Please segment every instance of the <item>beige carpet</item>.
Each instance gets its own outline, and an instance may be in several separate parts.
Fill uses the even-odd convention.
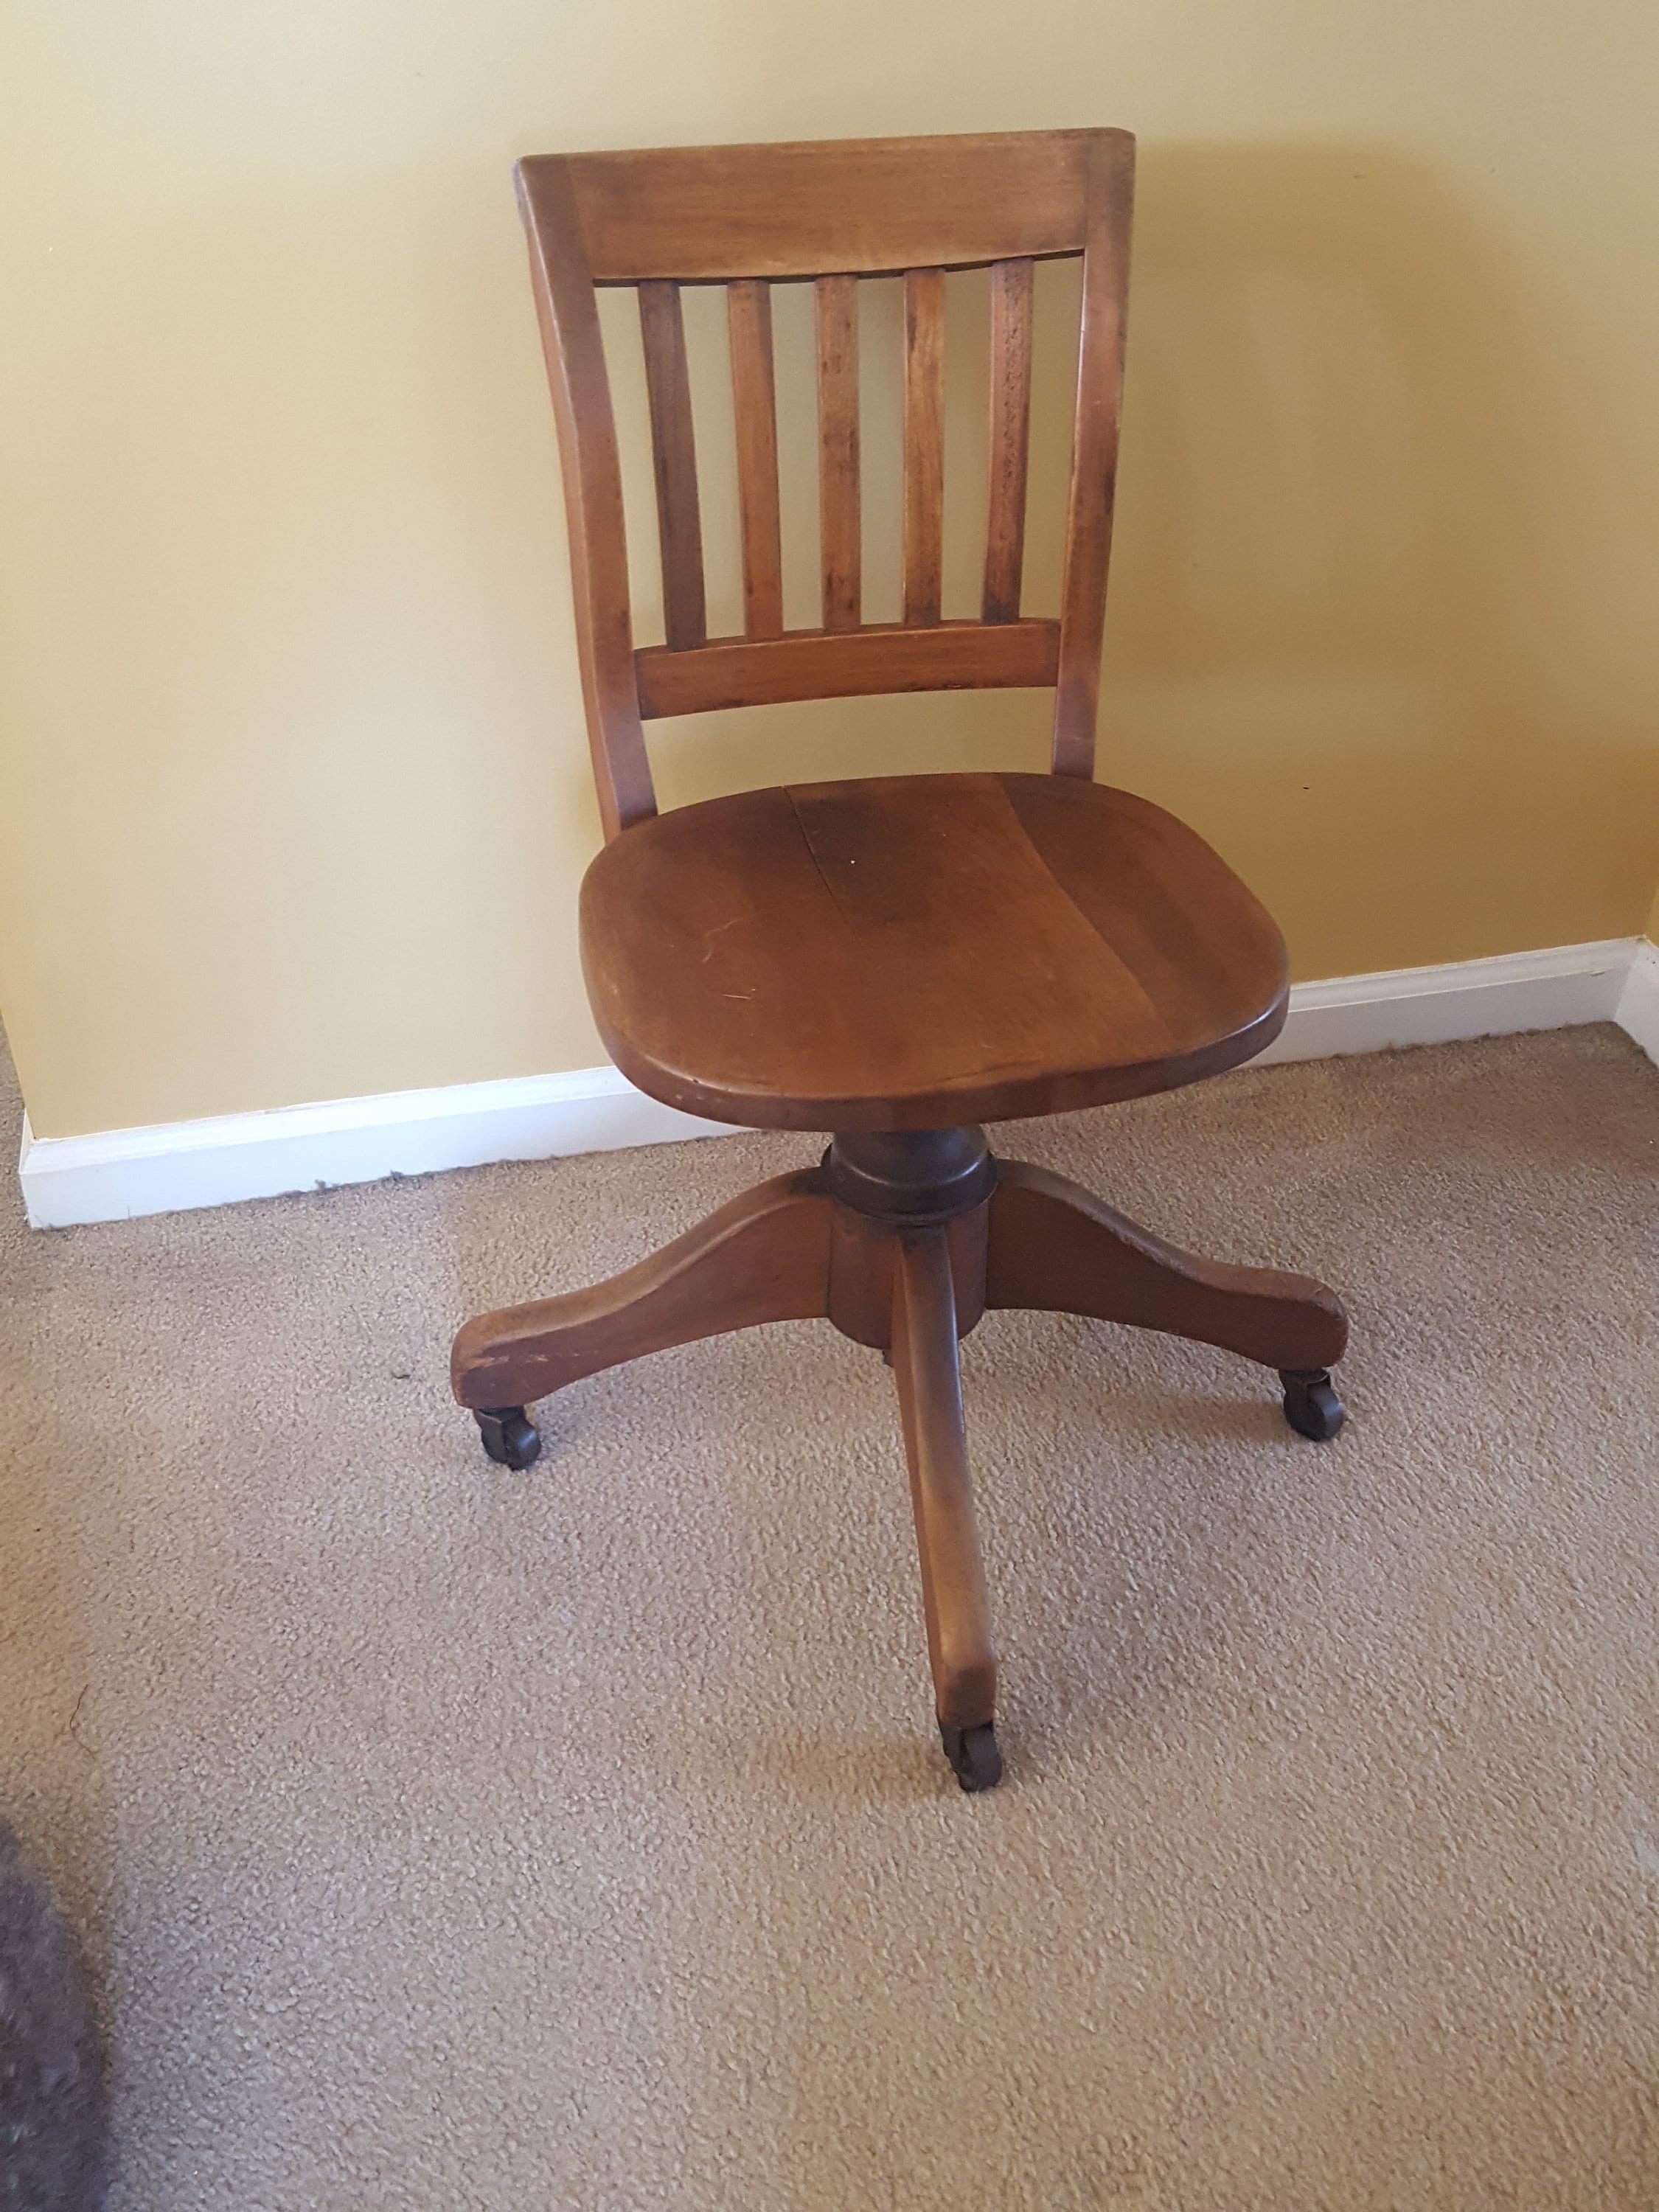
[[[806,1323],[689,1349],[578,1386],[544,1408],[549,1454],[525,1477],[489,1467],[446,1394],[447,1339],[470,1310],[578,1283],[630,1261],[752,1180],[811,1156],[811,1139],[757,1138],[465,1174],[44,1236],[0,1199],[5,1362],[0,1389],[0,1802],[58,1879],[105,1970],[118,2066],[120,2212],[1143,2212],[1653,2208],[1659,2195],[1659,1072],[1601,1028],[1235,1076],[1173,1097],[1000,1134],[1197,1248],[1323,1272],[1351,1301],[1350,1428],[1324,1449],[1289,1435],[1261,1371],[1212,1352],[1053,1317],[993,1316],[963,1354],[1005,1667],[1006,1787],[963,1798],[936,1751],[891,1383],[880,1359]]]

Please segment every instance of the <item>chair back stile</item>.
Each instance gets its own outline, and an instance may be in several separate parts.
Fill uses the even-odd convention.
[[[520,165],[520,187],[562,459],[581,676],[606,839],[657,811],[642,731],[645,720],[739,705],[923,690],[1054,685],[1054,772],[1091,776],[1120,408],[1133,155],[1128,133],[1104,130],[532,157]],[[1057,621],[1021,613],[1032,372],[1033,271],[1037,259],[1082,259],[1082,307],[1060,609]],[[988,520],[979,618],[943,618],[945,271],[988,268],[992,310]],[[902,621],[862,620],[858,283],[879,275],[903,279]],[[741,637],[708,638],[696,445],[680,288],[688,283],[726,286],[735,414],[744,629]],[[770,286],[780,281],[813,283],[817,353],[821,628],[785,629]],[[630,613],[620,462],[595,293],[601,284],[637,290],[654,471],[665,642],[635,649]]]

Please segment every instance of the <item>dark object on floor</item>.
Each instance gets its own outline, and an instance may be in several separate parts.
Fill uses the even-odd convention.
[[[106,2147],[103,2055],[92,2014],[81,1948],[38,1877],[28,1866],[10,1827],[0,1822],[0,2212],[94,2212],[106,2200]]]
[[[1117,432],[1133,156],[1126,132],[1088,131],[584,155],[526,161],[520,177],[562,447],[588,727],[607,842],[583,883],[580,933],[588,995],[612,1060],[641,1089],[682,1110],[742,1125],[833,1133],[821,1165],[763,1185],[610,1285],[476,1319],[455,1340],[451,1376],[495,1461],[523,1469],[540,1449],[526,1407],[578,1377],[668,1346],[772,1321],[819,1316],[889,1358],[901,1404],[938,1718],[947,1759],[966,1792],[994,1788],[1003,1771],[994,1734],[996,1669],[966,1450],[957,1346],[988,1309],[1023,1307],[1090,1316],[1222,1346],[1279,1371],[1286,1419],[1310,1438],[1334,1437],[1343,1415],[1328,1376],[1347,1334],[1337,1297],[1308,1277],[1214,1263],[1178,1251],[1058,1176],[992,1156],[981,1123],[1139,1098],[1225,1071],[1262,1050],[1284,1026],[1289,985],[1285,945],[1273,921],[1216,853],[1164,809],[1092,780]],[[641,726],[648,719],[786,701],[927,690],[1054,686],[1052,772],[890,776],[741,793],[659,815]],[[1082,305],[1065,564],[1058,620],[1021,611],[1036,259],[1080,259]],[[942,620],[945,269],[987,272],[991,342],[990,496],[979,618]],[[898,274],[904,283],[902,622],[866,623],[860,586],[859,279]],[[692,405],[679,286],[727,286],[745,606],[744,637],[708,639]],[[811,280],[817,319],[822,628],[784,629],[770,286]],[[634,649],[619,466],[595,287],[636,289],[654,456],[665,642]]]

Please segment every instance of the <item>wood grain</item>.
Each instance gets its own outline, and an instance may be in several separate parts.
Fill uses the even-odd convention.
[[[989,1308],[1062,1311],[1158,1331],[1218,1346],[1280,1370],[1327,1369],[1340,1359],[1346,1343],[1346,1319],[1340,1302],[1325,1285],[1296,1273],[1218,1263],[1183,1251],[1141,1228],[1072,1182],[1040,1167],[1003,1161],[991,1204],[986,1296]]]
[[[815,281],[819,447],[819,485],[823,627],[831,632],[858,628],[861,608],[860,469],[857,287],[852,276],[830,275]]]
[[[1310,1278],[1206,1261],[1178,1250],[1050,1172],[1002,1161],[994,1189],[979,1122],[1058,1112],[1173,1088],[1250,1058],[1283,1026],[1289,988],[1284,945],[1269,917],[1210,847],[1163,809],[1091,781],[1122,359],[1133,141],[1117,131],[549,156],[522,164],[520,179],[566,483],[584,697],[607,839],[582,884],[580,944],[592,1007],[616,1066],[658,1100],[723,1121],[836,1133],[830,1166],[775,1178],[612,1282],[470,1322],[455,1340],[452,1381],[498,1457],[525,1466],[537,1439],[512,1410],[617,1361],[762,1322],[819,1317],[890,1354],[902,1415],[935,1694],[948,1757],[966,1789],[994,1784],[996,1665],[966,1450],[957,1341],[988,1305],[1083,1313],[1225,1346],[1285,1373],[1286,1418],[1309,1437],[1330,1437],[1342,1414],[1323,1375],[1346,1340],[1340,1302]],[[1054,682],[1054,774],[887,776],[741,793],[657,816],[644,752],[643,717],[853,693]],[[981,623],[942,623],[944,269],[993,264],[990,482]],[[1083,306],[1060,623],[1020,619],[1029,444],[1034,258],[1083,252]],[[903,623],[861,623],[857,277],[881,270],[905,274]],[[744,637],[707,640],[695,450],[678,284],[727,280],[744,571]],[[823,625],[784,635],[769,280],[809,276],[816,286]],[[595,307],[595,281],[641,285],[669,644],[633,650],[616,436]],[[851,1142],[907,1131],[954,1132],[963,1145]]]
[[[562,456],[585,703],[606,837],[656,811],[641,729],[644,717],[821,696],[1054,682],[1054,768],[1070,778],[1091,774],[1117,424],[1133,140],[1120,131],[1081,131],[535,157],[519,168]],[[856,275],[874,270],[910,271],[904,607],[912,639],[933,638],[942,497],[937,335],[939,270],[995,264],[992,475],[981,626],[939,624],[950,636],[912,650],[892,642],[890,625],[862,625]],[[745,587],[744,639],[707,641],[695,459],[678,291],[647,291],[641,307],[647,337],[669,650],[633,651],[617,441],[592,292],[595,281],[659,286],[738,279],[731,306]],[[1030,375],[1030,262],[1084,251],[1085,294],[1061,615],[1052,658],[1049,627],[1018,622]],[[761,281],[796,276],[815,281],[818,338],[822,629],[784,635],[769,311]],[[984,632],[1005,627],[1020,635],[1006,650],[986,644]]]
[[[904,1234],[896,1242],[892,1327],[892,1365],[899,1395],[918,1547],[927,1638],[938,1717],[946,1726],[975,1726],[994,1719],[996,1662],[966,1447],[951,1259],[945,1231],[937,1228]]]
[[[1054,707],[1052,764],[1055,774],[1085,778],[1093,775],[1106,588],[1114,507],[1122,372],[1133,181],[1133,150],[1111,134],[1101,134],[1090,150],[1079,375],[1062,592],[1060,666]]]
[[[777,1177],[747,1193],[648,1259],[605,1284],[476,1318],[459,1331],[452,1352],[452,1388],[459,1403],[475,1408],[528,1405],[583,1376],[672,1346],[771,1322],[823,1316],[828,1310],[830,1202],[820,1189],[817,1169]]]
[[[529,236],[532,283],[557,427],[563,479],[580,664],[591,755],[605,836],[655,813],[655,799],[641,728],[635,675],[619,458],[596,301],[566,164],[550,158],[537,164],[533,179],[520,169],[521,201]]]
[[[658,647],[641,648],[635,656],[640,711],[645,719],[806,698],[840,697],[912,690],[1042,686],[1054,682],[1058,663],[1058,624],[1034,620],[1016,624],[945,623],[923,630],[896,625],[867,625],[850,632],[794,631],[775,639],[720,639],[691,652],[671,653]]]
[[[1131,794],[1040,775],[886,777],[744,793],[672,811],[629,832],[597,858],[582,888],[581,935],[590,1000],[608,1050],[627,1076],[652,1095],[690,1112],[742,1124],[844,1132],[933,1127],[1059,1111],[1166,1089],[1250,1058],[1282,1026],[1288,988],[1284,945],[1269,917],[1211,848],[1171,815]]]
[[[897,1242],[891,1226],[838,1205],[832,1218],[828,1316],[835,1328],[854,1340],[886,1352],[891,1346]],[[957,1336],[967,1336],[984,1316],[988,1214],[988,1200],[948,1222],[945,1231],[951,1257]]]
[[[1073,131],[601,152],[568,155],[587,257],[599,283],[627,283],[658,277],[708,282],[738,276],[807,277],[830,270],[897,273],[912,267],[984,264],[1011,258],[1076,252],[1083,244],[1085,176],[1091,147],[1103,137],[1133,144],[1124,131]],[[544,156],[520,164],[533,185]]]
[[[733,394],[746,635],[750,639],[773,639],[783,632],[781,545],[773,331],[769,285],[760,281],[734,282],[728,289],[728,319]]]
[[[902,526],[903,623],[911,626],[936,624],[940,619],[942,589],[945,409],[945,274],[940,269],[908,270],[903,283],[905,365],[903,392],[903,478]]]
[[[688,363],[678,285],[653,281],[637,288],[653,456],[666,642],[672,650],[701,646],[707,635],[699,495]]]
[[[1033,264],[1028,258],[999,263],[991,271],[991,359],[988,527],[981,614],[987,623],[1006,623],[1018,619],[1022,586],[1029,459],[1030,392],[1032,369]]]

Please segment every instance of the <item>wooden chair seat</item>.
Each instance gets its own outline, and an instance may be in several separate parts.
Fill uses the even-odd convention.
[[[1287,985],[1284,944],[1271,917],[1210,847],[1173,816],[1132,793],[1073,779],[1028,774],[956,774],[865,780],[756,790],[683,808],[636,824],[602,850],[581,896],[584,957],[590,996],[607,1049],[638,1087],[684,1110],[738,1124],[844,1132],[936,1127],[1080,1108],[1170,1088],[1237,1064],[1261,1049],[1283,1024]]]

